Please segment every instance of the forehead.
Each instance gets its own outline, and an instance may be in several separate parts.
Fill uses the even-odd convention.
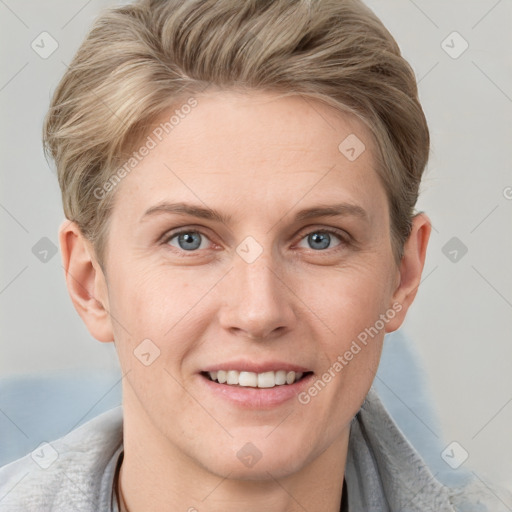
[[[190,200],[217,206],[251,206],[255,208],[280,204],[287,210],[299,201],[314,200],[329,201],[357,199],[361,202],[379,204],[384,194],[374,166],[374,142],[369,129],[354,116],[342,113],[319,101],[300,96],[281,97],[274,93],[256,92],[216,91],[187,98],[164,112],[153,124],[133,155],[138,154],[133,169],[121,182],[116,193],[128,201],[117,201],[120,207],[140,211],[164,200]],[[144,145],[151,149],[142,151]]]

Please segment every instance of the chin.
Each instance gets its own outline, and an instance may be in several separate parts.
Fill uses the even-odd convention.
[[[307,463],[307,455],[294,443],[286,444],[282,442],[275,444],[263,439],[259,443],[256,439],[254,442],[236,443],[232,446],[227,457],[217,452],[205,465],[209,471],[225,478],[240,480],[271,480],[275,478],[282,478],[293,474],[301,470]],[[225,463],[218,464],[224,459]]]

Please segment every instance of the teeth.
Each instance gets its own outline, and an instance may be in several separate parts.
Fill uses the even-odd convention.
[[[227,372],[227,379],[226,383],[230,385],[238,385],[239,381],[239,372],[232,370],[231,370]]]
[[[276,372],[272,371],[260,373],[248,372],[245,371],[239,372],[235,370],[224,371],[223,369],[218,371],[208,372],[211,379],[220,383],[225,383],[229,385],[237,385],[243,387],[271,388],[278,385],[292,384],[302,378],[303,372],[286,371],[282,370]]]
[[[257,374],[257,387],[262,388],[270,388],[275,386],[276,385],[275,378],[275,372],[271,371],[267,372]]]
[[[287,372],[285,371],[277,371],[275,374],[275,384],[278,385],[282,385],[286,383],[286,378]]]
[[[240,386],[244,386],[257,387],[259,382],[258,375],[255,373],[242,371],[239,375],[238,383]]]

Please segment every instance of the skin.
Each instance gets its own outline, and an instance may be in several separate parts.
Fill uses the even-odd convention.
[[[399,266],[394,262],[390,238],[389,209],[384,189],[374,169],[372,138],[362,123],[315,100],[257,92],[216,91],[195,96],[199,104],[117,187],[103,271],[91,246],[74,222],[63,222],[59,233],[67,284],[74,305],[92,335],[101,342],[114,341],[123,373],[124,455],[120,483],[128,511],[239,511],[288,511],[333,512],[339,510],[351,420],[358,411],[372,383],[379,362],[384,334],[396,330],[402,323],[419,285],[431,228],[428,216],[417,214]],[[198,373],[205,366],[240,357],[255,361],[275,359],[305,366],[320,377],[365,329],[396,305],[402,310],[306,405],[294,398],[269,410],[244,410],[206,391]],[[175,213],[149,216],[141,222],[145,210],[163,201],[184,202],[214,209],[232,217],[229,224]],[[293,218],[300,209],[343,202],[359,205],[367,212],[366,220],[355,216],[319,217],[298,222]],[[352,162],[337,147],[349,134],[356,134],[367,149]],[[255,239],[263,251],[256,260],[248,264],[235,250],[248,235]],[[181,248],[175,233],[179,228],[200,232],[201,246],[193,252]],[[147,367],[133,353],[146,338],[160,349],[160,355]],[[249,441],[263,454],[252,468],[241,463],[236,453]],[[331,235],[330,245],[322,249],[307,236],[329,228],[337,229],[346,239]]]

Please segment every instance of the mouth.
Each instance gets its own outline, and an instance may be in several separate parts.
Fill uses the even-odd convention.
[[[314,372],[310,371],[300,372],[283,370],[269,371],[259,373],[247,371],[227,370],[219,370],[217,371],[202,371],[201,375],[212,382],[240,388],[267,389],[276,387],[289,386],[308,378]]]
[[[276,407],[293,404],[293,400],[314,380],[314,372],[310,371],[308,367],[295,364],[286,359],[278,360],[257,361],[249,358],[239,358],[205,367],[198,374],[199,380],[203,393],[214,400],[219,400],[233,407],[247,410],[270,411]]]

